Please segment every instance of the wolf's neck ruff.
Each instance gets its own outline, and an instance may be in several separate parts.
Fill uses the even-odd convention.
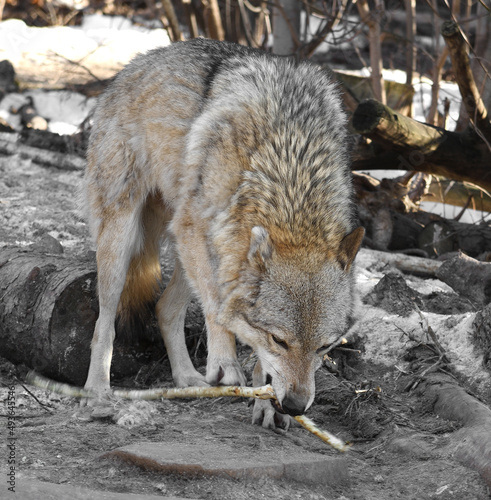
[[[337,88],[324,71],[307,63],[297,64],[289,60],[254,54],[223,61],[208,84],[208,95],[219,103],[220,111],[205,107],[203,113],[209,116],[223,132],[222,136],[233,130],[233,140],[226,159],[243,167],[238,177],[232,204],[229,208],[231,218],[248,222],[250,228],[257,225],[265,227],[272,233],[282,233],[282,244],[315,246],[322,243],[338,245],[342,238],[352,230],[353,208],[347,143],[346,118],[340,107]]]

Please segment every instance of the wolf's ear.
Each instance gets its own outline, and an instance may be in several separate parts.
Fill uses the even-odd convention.
[[[360,226],[350,233],[344,237],[340,244],[339,255],[338,259],[344,270],[348,271],[355,258],[363,239],[365,233],[365,229]]]
[[[273,250],[272,244],[267,230],[259,226],[254,226],[251,231],[251,237],[248,258],[249,262],[252,266],[263,265],[271,258]]]

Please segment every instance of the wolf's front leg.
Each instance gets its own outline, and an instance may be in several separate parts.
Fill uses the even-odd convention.
[[[185,278],[179,259],[176,259],[174,272],[171,279],[164,292],[157,304],[156,309],[159,325],[164,341],[169,358],[174,382],[177,387],[200,386],[206,386],[207,384],[204,377],[195,368],[190,358],[185,340],[184,329],[185,317],[188,304],[191,297],[191,292]]]
[[[278,428],[288,430],[292,419],[289,415],[283,414],[276,411],[271,400],[263,400],[257,399],[254,404],[252,423],[257,425],[261,425],[265,428],[275,429]],[[269,383],[266,372],[262,369],[261,361],[258,359],[253,372],[253,386],[256,387],[262,386]]]
[[[201,199],[193,200],[183,199],[171,226],[171,231],[175,234],[177,252],[182,266],[194,288],[198,290],[206,321],[208,357],[207,365],[206,382],[211,385],[246,385],[246,379],[238,362],[236,353],[235,336],[226,327],[219,324],[216,319],[220,304],[219,283],[217,279],[218,270],[210,255],[210,241],[208,230],[209,221],[196,216],[202,212]]]
[[[206,381],[211,385],[246,385],[247,381],[242,369],[237,359],[235,336],[229,331],[223,327],[217,324],[212,315],[206,314],[206,320],[208,347],[208,355]]]

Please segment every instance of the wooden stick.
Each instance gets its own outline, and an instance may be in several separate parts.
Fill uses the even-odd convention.
[[[346,452],[349,448],[349,444],[347,444],[335,436],[326,431],[319,429],[312,420],[302,414],[301,416],[293,417],[298,423],[310,432],[335,449],[341,452]]]
[[[229,386],[207,387],[169,388],[159,388],[144,390],[133,390],[117,389],[112,392],[114,396],[125,399],[140,400],[148,400],[164,398],[169,399],[201,398],[210,397],[246,397],[265,400],[269,399],[276,400],[276,396],[270,384],[259,387]],[[85,389],[54,381],[42,376],[31,370],[26,377],[26,382],[39,388],[76,398],[91,398],[96,397],[93,393]],[[338,451],[344,452],[350,449],[348,445],[335,436],[318,428],[313,421],[303,415],[294,417],[299,424]]]
[[[273,389],[269,384],[261,387],[217,386],[175,388],[158,388],[143,390],[136,390],[116,389],[111,392],[114,396],[122,399],[139,400],[172,399],[232,397],[246,397],[258,399],[277,399]],[[78,398],[93,398],[98,396],[82,388],[63,383],[57,382],[42,376],[31,370],[26,377],[26,382],[39,388],[67,396]]]

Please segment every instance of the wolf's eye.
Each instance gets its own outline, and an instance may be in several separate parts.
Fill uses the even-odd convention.
[[[286,342],[279,338],[274,335],[271,335],[272,340],[278,345],[287,350],[288,349],[288,345]]]

